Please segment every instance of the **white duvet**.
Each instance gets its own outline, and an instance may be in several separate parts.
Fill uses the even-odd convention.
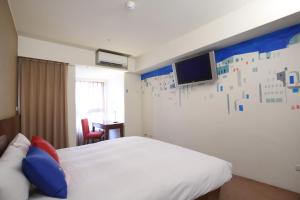
[[[126,137],[121,139],[110,140],[93,144],[58,150],[62,166],[69,179],[68,194],[68,200],[192,200],[218,188],[231,179],[232,175],[231,164],[223,160],[201,153],[159,141],[140,137]],[[36,194],[29,198],[35,200],[46,200],[55,199]]]

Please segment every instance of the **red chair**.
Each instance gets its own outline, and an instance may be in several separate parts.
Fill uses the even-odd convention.
[[[105,135],[103,131],[90,131],[89,126],[89,124],[88,119],[82,119],[81,121],[83,134],[84,142],[84,144],[86,144],[90,142],[91,139],[93,143],[96,140],[94,139],[99,139],[101,141],[105,139]]]

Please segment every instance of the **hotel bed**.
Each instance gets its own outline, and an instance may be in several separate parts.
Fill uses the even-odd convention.
[[[60,160],[61,166],[65,172],[68,185],[68,200],[75,200],[99,199],[108,200],[184,200],[206,199],[208,193],[217,198],[219,189],[222,185],[232,178],[231,164],[218,158],[174,145],[156,140],[140,137],[125,137],[117,139],[105,141],[93,144],[57,150]],[[31,200],[51,200],[56,199],[39,194],[33,194],[28,198]]]

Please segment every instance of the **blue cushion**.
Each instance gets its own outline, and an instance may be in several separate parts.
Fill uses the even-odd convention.
[[[59,198],[67,198],[67,185],[65,180],[65,176],[63,171],[57,163],[52,157],[42,150],[36,147],[30,147],[26,156],[23,160],[22,164],[22,168],[23,172],[30,182],[36,186],[42,193],[48,196]]]

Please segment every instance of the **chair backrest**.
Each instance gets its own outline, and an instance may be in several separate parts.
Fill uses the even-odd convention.
[[[81,120],[83,135],[84,137],[88,135],[90,132],[88,119],[83,119]]]

